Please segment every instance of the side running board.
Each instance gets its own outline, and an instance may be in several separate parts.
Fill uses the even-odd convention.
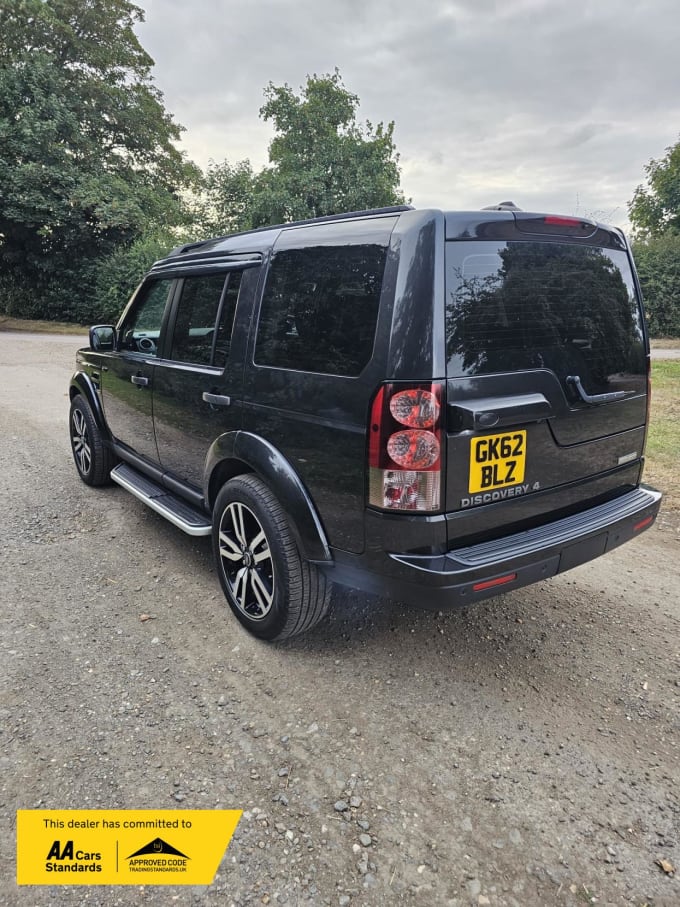
[[[121,463],[111,471],[111,479],[184,532],[192,536],[208,536],[212,530],[212,525],[208,515],[195,508],[125,463]]]

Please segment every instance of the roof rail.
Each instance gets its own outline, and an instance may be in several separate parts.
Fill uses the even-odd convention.
[[[242,236],[280,229],[348,219],[404,212],[415,209],[410,205],[396,205],[377,208],[327,215],[301,220],[263,226],[245,231],[241,231],[186,244],[172,250],[167,257],[184,254],[198,249],[203,245],[236,236]]]

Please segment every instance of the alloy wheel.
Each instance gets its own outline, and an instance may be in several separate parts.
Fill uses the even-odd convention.
[[[253,511],[241,502],[233,501],[223,511],[219,527],[219,547],[220,563],[234,602],[244,615],[253,620],[262,620],[268,615],[273,605],[275,581],[273,561],[269,543],[263,528]]]
[[[74,454],[78,468],[83,475],[87,475],[90,470],[92,462],[92,456],[88,431],[85,416],[80,410],[74,409],[72,415],[72,433],[71,437]]]

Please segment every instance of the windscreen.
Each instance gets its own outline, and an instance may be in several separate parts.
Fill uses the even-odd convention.
[[[579,375],[590,394],[605,392],[618,375],[630,376],[639,392],[643,393],[646,379],[646,358],[640,306],[628,257],[626,252],[570,243],[449,241],[447,247],[446,337],[449,378],[544,368],[554,371],[562,381],[567,375]]]

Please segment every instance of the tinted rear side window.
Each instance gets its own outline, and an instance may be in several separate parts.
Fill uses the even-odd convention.
[[[370,360],[373,348],[386,255],[387,235],[385,241],[346,245],[321,244],[278,251],[273,257],[264,293],[255,354],[256,364],[303,371],[350,376],[357,376]]]
[[[553,370],[561,380],[571,374],[579,374],[592,393],[604,391],[615,374],[646,374],[646,365],[640,308],[629,261],[625,252],[575,244],[519,242],[447,242],[447,292],[446,321],[448,372],[451,377],[543,368]]]
[[[224,368],[229,355],[232,330],[242,271],[230,271],[226,274],[190,276],[183,279],[178,303],[170,356],[171,360],[200,365],[211,365]]]
[[[210,364],[217,314],[225,282],[224,273],[218,275],[191,277],[184,278],[178,307],[170,358],[179,361],[200,364]]]

